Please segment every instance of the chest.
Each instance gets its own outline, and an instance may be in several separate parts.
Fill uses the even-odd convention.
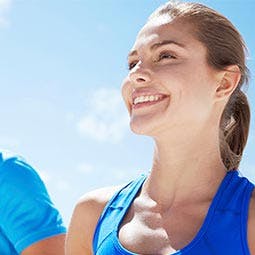
[[[199,208],[188,208],[185,210],[171,210],[167,213],[163,215],[157,212],[143,210],[142,212],[137,211],[133,208],[131,208],[123,220],[119,229],[119,242],[127,249],[138,254],[148,254],[169,255],[187,246],[195,237],[202,225],[207,212],[208,206],[205,205]]]

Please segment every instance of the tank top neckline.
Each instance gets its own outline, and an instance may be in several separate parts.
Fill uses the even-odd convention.
[[[193,247],[203,236],[206,232],[208,228],[213,217],[215,211],[217,207],[219,201],[222,196],[222,194],[228,185],[235,174],[238,174],[238,170],[231,170],[226,173],[220,184],[208,209],[207,213],[201,226],[199,230],[191,242],[181,249],[175,252],[168,255],[180,255],[185,253]],[[132,203],[141,189],[147,177],[148,176],[143,176],[138,182],[137,186],[133,192],[131,198],[123,209],[124,211],[121,216],[116,222],[113,233],[113,242],[115,246],[121,254],[126,255],[140,255],[125,248],[120,242],[118,235],[120,225]]]

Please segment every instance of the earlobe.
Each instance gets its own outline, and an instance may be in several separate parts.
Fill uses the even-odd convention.
[[[219,99],[229,98],[238,85],[239,82],[241,78],[241,73],[239,67],[236,65],[233,65],[226,67],[220,80],[217,87],[216,92],[216,97]]]

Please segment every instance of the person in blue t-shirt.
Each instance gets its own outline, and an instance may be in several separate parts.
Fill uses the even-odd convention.
[[[18,254],[27,255],[64,255],[64,245],[66,228],[58,211],[53,204],[49,196],[44,184],[35,170],[20,157],[15,156],[3,150],[0,154],[0,255],[14,255]]]
[[[153,163],[149,173],[141,176],[123,187],[115,187],[105,188],[90,192],[79,201],[74,211],[68,232],[66,246],[67,255],[134,255],[139,254],[156,255],[255,255],[255,196],[254,185],[246,178],[241,176],[238,169],[248,137],[250,120],[250,110],[246,95],[243,91],[243,86],[248,79],[248,71],[245,59],[245,44],[239,32],[227,18],[210,8],[198,3],[170,1],[155,10],[139,33],[128,56],[129,72],[123,83],[122,94],[130,116],[130,125],[133,132],[152,137],[155,142]]]

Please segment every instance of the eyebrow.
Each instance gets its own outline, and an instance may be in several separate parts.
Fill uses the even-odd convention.
[[[154,50],[160,47],[165,45],[174,44],[178,46],[183,48],[185,47],[184,44],[177,42],[173,40],[164,40],[164,41],[153,44],[150,48],[150,50]],[[128,57],[130,57],[137,54],[137,50],[135,50],[131,51],[128,55]]]

